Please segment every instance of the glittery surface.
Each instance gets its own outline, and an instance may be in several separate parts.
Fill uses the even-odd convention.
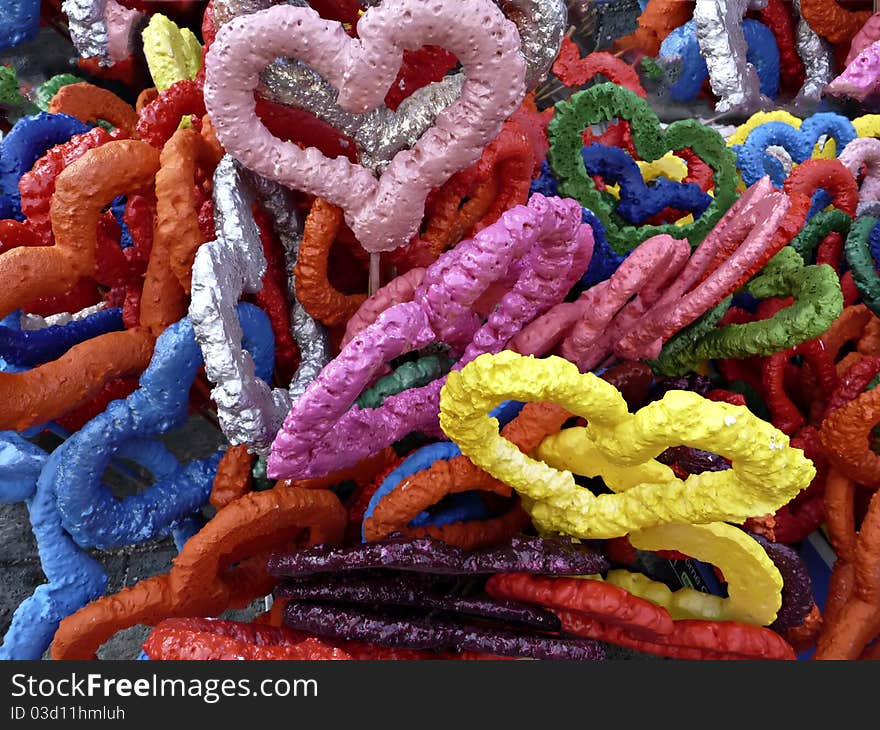
[[[748,7],[760,7],[767,2],[750,3],[746,0],[714,0],[710,2],[698,2],[695,7],[693,17],[699,45],[709,70],[710,87],[717,98],[716,111],[720,113],[732,112],[749,113],[769,103],[761,94],[759,80],[754,67],[750,66],[746,59],[748,49],[742,27],[742,18]]]
[[[575,543],[563,538],[549,538],[529,536],[514,536],[507,544],[467,551],[431,537],[383,540],[342,548],[325,545],[319,545],[284,554],[276,555],[269,559],[268,568],[271,575],[293,577],[374,568],[392,569],[439,574],[488,574],[500,572],[509,572],[554,575],[586,575],[604,572],[610,566],[606,557],[587,544]]]
[[[290,192],[282,186],[259,176],[253,176],[262,206],[271,219],[274,232],[282,244],[288,276],[287,281],[288,295],[292,304],[290,313],[291,331],[300,351],[301,362],[287,390],[292,401],[297,399],[318,375],[331,358],[331,350],[327,330],[322,324],[309,315],[297,298],[294,270],[302,237],[302,224],[297,215]]]
[[[601,644],[593,640],[565,638],[543,634],[521,633],[491,626],[453,622],[433,618],[428,623],[418,616],[387,615],[344,606],[291,601],[285,608],[284,619],[286,625],[297,630],[304,630],[323,636],[371,641],[384,646],[418,649],[435,649],[448,648],[460,651],[473,651],[533,659],[586,661],[605,659],[605,651]]]
[[[108,66],[123,59],[131,53],[131,35],[136,21],[141,17],[141,13],[124,7],[114,0],[63,0],[62,9],[68,15],[68,25],[73,43],[82,58],[98,58],[100,66]]]
[[[107,28],[104,18],[104,6],[108,0],[63,0],[62,9],[68,16],[68,25],[73,43],[83,58],[98,57],[104,65],[109,57]]]
[[[217,167],[214,177],[215,220],[218,239],[199,247],[192,271],[192,296],[189,311],[198,342],[204,355],[206,374],[215,385],[212,393],[222,431],[233,445],[250,444],[259,452],[265,452],[275,435],[291,402],[287,390],[271,388],[265,381],[272,369],[257,376],[253,359],[242,349],[242,333],[235,307],[242,294],[259,291],[266,265],[257,227],[251,211],[255,193],[245,173],[230,156],[225,156]]]
[[[524,604],[483,598],[451,595],[432,585],[438,582],[434,576],[409,573],[388,572],[380,576],[365,576],[359,573],[343,573],[282,582],[274,595],[300,601],[340,602],[392,606],[403,606],[477,617],[492,621],[502,621],[546,631],[559,631],[559,621],[553,613],[545,609]]]
[[[814,31],[800,13],[800,0],[793,0],[793,9],[797,17],[796,43],[799,56],[803,62],[806,73],[806,78],[795,102],[796,106],[801,106],[807,103],[814,103],[819,101],[823,90],[833,77],[833,70],[831,48],[829,44]]]
[[[661,44],[660,54],[657,60],[663,68],[668,69],[668,75],[676,78],[669,88],[672,98],[681,102],[691,101],[699,95],[709,71],[701,50],[694,21],[690,21],[672,31]],[[780,56],[776,41],[770,29],[757,20],[745,19],[740,26],[746,46],[746,63],[753,66],[758,76],[760,93],[772,98],[778,95],[780,78]]]
[[[782,604],[776,619],[771,626],[774,630],[782,632],[789,628],[801,625],[813,606],[813,594],[811,577],[807,566],[801,556],[789,546],[779,543],[771,542],[759,535],[752,534],[753,538],[760,543],[783,577]]]
[[[73,313],[65,312],[61,312],[44,317],[38,314],[26,313],[22,313],[20,317],[20,328],[25,331],[31,331],[43,329],[53,326],[65,325],[71,322],[84,320],[93,314],[102,310],[107,306],[106,302],[100,302]]]

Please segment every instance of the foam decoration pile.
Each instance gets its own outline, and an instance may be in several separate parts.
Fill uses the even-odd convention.
[[[23,219],[20,207],[20,194],[18,188],[18,181],[48,149],[57,144],[68,141],[72,136],[88,132],[88,127],[69,115],[39,114],[21,119],[0,142],[0,204],[0,213],[5,218]]]
[[[711,203],[711,196],[705,193],[694,183],[678,183],[661,176],[652,184],[646,186],[638,166],[623,150],[594,143],[581,151],[587,174],[619,185],[619,202],[614,211],[629,224],[640,225],[648,218],[655,216],[667,208],[685,211],[699,217]]]
[[[142,581],[114,596],[104,596],[65,618],[55,635],[51,646],[53,659],[91,659],[102,644],[120,630],[139,624],[155,624],[166,618],[217,615],[232,605],[243,606],[270,591],[274,583],[265,576],[265,552],[289,544],[291,531],[309,527],[311,544],[334,544],[341,539],[345,521],[344,509],[335,495],[327,490],[285,489],[247,494],[226,506],[196,535],[188,541],[169,572]]]
[[[821,335],[841,313],[843,308],[843,297],[836,272],[829,265],[803,266],[802,260],[791,248],[785,248],[768,263],[761,273],[747,284],[746,291],[756,297],[791,296],[795,302],[769,319],[749,323],[731,324],[713,329],[695,341],[687,355],[681,349],[677,354],[677,365],[672,365],[661,353],[659,370],[668,376],[693,370],[698,362],[710,359],[742,359],[753,356],[769,355],[795,346]]]
[[[880,140],[870,137],[864,138],[860,137],[850,142],[840,155],[839,159],[847,168],[855,179],[859,179],[860,175],[864,171],[859,189],[859,202],[860,206],[880,200]]]
[[[175,469],[163,479],[158,478],[149,489],[119,501],[97,481],[118,445],[134,440],[149,438],[181,426],[187,416],[189,387],[202,361],[190,321],[183,320],[165,331],[157,341],[151,363],[140,379],[140,388],[125,400],[112,402],[103,413],[92,420],[58,449],[63,455],[58,468],[55,485],[56,498],[65,528],[78,544],[105,549],[144,541],[166,534],[171,526],[206,503],[221,453]],[[237,314],[252,337],[250,346],[264,374],[273,360],[272,341],[264,312],[252,306],[242,305]],[[99,509],[87,510],[86,504],[100,505]]]
[[[774,193],[769,179],[763,178],[739,199],[691,256],[681,273],[644,314],[627,328],[616,344],[616,352],[623,357],[649,358],[658,356],[664,342],[703,315],[736,290],[755,273],[773,252],[785,243],[787,214],[794,208],[785,193]],[[724,262],[712,271],[713,265]]]
[[[551,144],[548,159],[559,182],[559,192],[574,198],[595,213],[601,221],[612,248],[624,255],[640,242],[653,235],[667,233],[674,236],[686,237],[695,247],[735,199],[735,181],[734,160],[723,139],[717,132],[692,120],[679,120],[662,129],[658,118],[647,102],[625,89],[609,83],[595,86],[576,93],[567,100],[558,103],[547,129]],[[593,125],[615,119],[626,120],[629,124],[635,153],[642,159],[655,160],[663,156],[666,152],[689,148],[711,168],[714,187],[713,200],[697,221],[678,227],[672,224],[636,226],[616,223],[610,208],[587,173],[580,155],[583,130]]]
[[[533,359],[507,352],[479,358],[462,371],[451,373],[441,394],[441,426],[473,462],[528,497],[530,514],[543,529],[586,538],[614,537],[663,524],[704,524],[723,520],[743,522],[751,513],[775,511],[807,486],[815,474],[814,466],[798,451],[788,446],[788,437],[752,415],[746,408],[710,402],[693,393],[673,391],[631,416],[619,392],[590,373],[580,374],[575,366],[561,358]],[[592,469],[623,492],[599,497],[576,485],[572,475],[520,454],[498,435],[497,424],[486,418],[475,419],[503,398],[559,402],[570,411],[588,420],[582,447],[594,452]],[[733,460],[733,469],[681,482],[670,470],[652,459],[671,441],[714,451]],[[763,445],[759,450],[741,448],[744,443]],[[713,486],[704,493],[700,485]]]
[[[820,138],[834,138],[838,155],[858,135],[850,119],[838,114],[822,112],[808,117],[796,128],[783,121],[767,121],[752,128],[741,145],[732,146],[737,156],[737,166],[746,185],[751,185],[768,173],[776,186],[781,187],[786,176],[780,161],[770,156],[766,151],[770,146],[783,147],[794,163],[801,163],[810,158]]]
[[[446,343],[458,358],[455,368],[460,368],[482,353],[500,351],[518,329],[560,301],[586,267],[592,252],[591,228],[580,225],[580,208],[574,201],[533,195],[528,204],[508,210],[499,221],[445,254],[427,270],[411,301],[392,306],[353,338],[293,405],[273,444],[268,461],[269,476],[276,478],[316,477],[351,465],[416,430],[437,432],[437,403],[444,378],[386,399],[380,408],[360,409],[352,404],[388,360],[436,342]],[[512,284],[483,325],[472,307],[493,283],[510,278]]]
[[[425,71],[433,69],[424,88],[417,88],[394,109],[383,106],[364,112],[349,109],[337,102],[335,90],[327,78],[296,58],[286,57],[276,60],[261,72],[258,94],[268,101],[311,114],[343,135],[345,145],[353,144],[357,151],[352,159],[376,173],[383,172],[397,153],[414,144],[433,123],[438,114],[456,100],[462,89],[463,78],[461,72],[443,76],[454,64],[454,57],[450,56],[424,61]],[[521,40],[520,48],[526,62],[526,88],[532,90],[543,80],[560,46],[565,28],[566,9],[563,0],[514,0],[500,5],[515,24]],[[221,28],[234,18],[271,7],[271,0],[218,0],[212,5],[216,27]],[[399,83],[406,86],[406,53]],[[393,86],[385,100],[394,92]],[[340,153],[348,152],[341,146]]]
[[[880,600],[876,577],[880,464],[872,448],[880,404],[880,117],[876,112],[877,14],[853,11],[834,0],[646,0],[593,6],[556,0],[222,0],[163,9],[130,0],[64,0],[53,7],[10,1],[0,11],[0,44],[9,62],[0,77],[0,402],[0,503],[24,503],[45,581],[26,587],[0,647],[4,659],[94,659],[117,632],[139,624],[152,628],[140,660],[363,660],[601,659],[609,646],[676,659],[870,659],[880,657]],[[113,593],[107,552],[172,543],[179,553],[169,570]],[[44,78],[33,42],[42,10],[41,37],[69,28],[70,61],[83,71]],[[802,542],[827,539],[835,558],[826,595],[800,555]],[[259,600],[272,606],[248,622],[215,618]],[[196,454],[183,440],[197,422],[217,444]]]
[[[74,541],[64,527],[54,494],[54,483],[64,452],[56,449],[44,462],[42,470],[26,502],[40,557],[41,568],[48,582],[39,586],[16,609],[0,650],[0,659],[39,660],[48,648],[61,620],[102,595],[106,589],[108,579],[103,567]],[[174,472],[180,469],[176,459],[164,446],[154,441],[133,441],[122,445],[116,452],[117,457],[131,460],[154,474],[157,479],[174,478]],[[180,537],[180,526],[173,528],[175,540]],[[101,489],[109,492],[109,488],[102,485]]]

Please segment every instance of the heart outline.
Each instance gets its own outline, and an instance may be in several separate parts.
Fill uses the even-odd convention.
[[[324,20],[312,9],[281,5],[232,20],[220,30],[206,58],[205,102],[219,139],[228,152],[253,171],[293,189],[304,190],[343,208],[349,225],[366,250],[375,252],[391,250],[409,241],[418,231],[428,192],[480,157],[483,147],[500,132],[503,122],[520,105],[525,93],[525,61],[519,49],[520,41],[516,28],[490,0],[474,0],[465,7],[446,5],[437,0],[388,0],[368,10],[359,22],[359,39],[350,38],[339,23]],[[457,55],[466,76],[459,99],[442,111],[412,149],[398,152],[378,181],[367,169],[343,157],[329,159],[314,147],[306,150],[274,137],[256,117],[253,92],[258,87],[260,72],[278,56],[291,56],[309,64],[339,90],[338,103],[345,110],[362,112],[382,104],[385,93],[397,74],[404,49],[425,44],[441,46]],[[357,87],[356,71],[369,69],[368,87]],[[376,48],[381,40],[389,39],[390,49]]]
[[[631,91],[607,82],[584,90],[556,104],[554,116],[547,128],[551,143],[548,160],[559,182],[559,193],[574,198],[597,215],[605,227],[607,238],[616,252],[623,255],[652,236],[666,233],[676,238],[686,237],[694,248],[702,240],[736,199],[735,157],[719,134],[693,120],[679,120],[661,131],[659,118],[647,103]],[[686,225],[667,224],[656,226],[621,226],[614,220],[608,205],[587,174],[580,152],[583,146],[581,135],[583,128],[615,118],[629,122],[636,151],[646,162],[658,159],[670,150],[690,148],[713,169],[714,199],[698,220]]]

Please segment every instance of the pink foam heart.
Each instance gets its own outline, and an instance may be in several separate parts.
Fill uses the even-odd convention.
[[[861,137],[852,140],[840,154],[839,159],[857,180],[863,167],[864,175],[860,187],[859,198],[860,204],[880,200],[880,139],[868,137]]]
[[[205,102],[219,139],[228,152],[253,171],[293,189],[305,191],[327,200],[345,210],[345,219],[366,251],[389,251],[409,241],[419,230],[427,194],[461,169],[475,162],[525,96],[525,64],[516,27],[491,0],[473,0],[463,3],[440,0],[388,0],[368,10],[358,23],[359,39],[349,37],[340,23],[324,20],[311,8],[282,5],[232,20],[221,29],[206,59]],[[274,137],[256,117],[254,95],[261,71],[277,57],[294,57],[310,65],[339,90],[338,104],[350,112],[365,112],[379,106],[395,78],[405,49],[416,49],[424,45],[439,45],[456,54],[466,77],[458,100],[440,113],[412,149],[398,152],[380,178],[345,158],[328,158],[315,148],[304,149]]]

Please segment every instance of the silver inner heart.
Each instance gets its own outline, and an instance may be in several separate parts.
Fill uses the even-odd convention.
[[[437,115],[459,97],[464,79],[460,71],[418,90],[402,102],[394,112],[384,105],[364,114],[348,113],[337,104],[338,91],[319,74],[302,62],[291,58],[279,58],[262,72],[258,93],[267,100],[308,111],[355,141],[358,163],[380,175],[398,152],[413,146],[427,129],[432,126]],[[530,90],[543,80],[559,50],[567,21],[567,8],[564,0],[493,0],[517,26],[521,39],[521,49],[527,64],[526,88]],[[281,3],[273,0],[214,0],[214,18],[217,29],[233,18],[253,13]],[[286,4],[301,7],[309,6],[305,0],[286,0]],[[362,6],[380,5],[379,0],[360,0]]]

